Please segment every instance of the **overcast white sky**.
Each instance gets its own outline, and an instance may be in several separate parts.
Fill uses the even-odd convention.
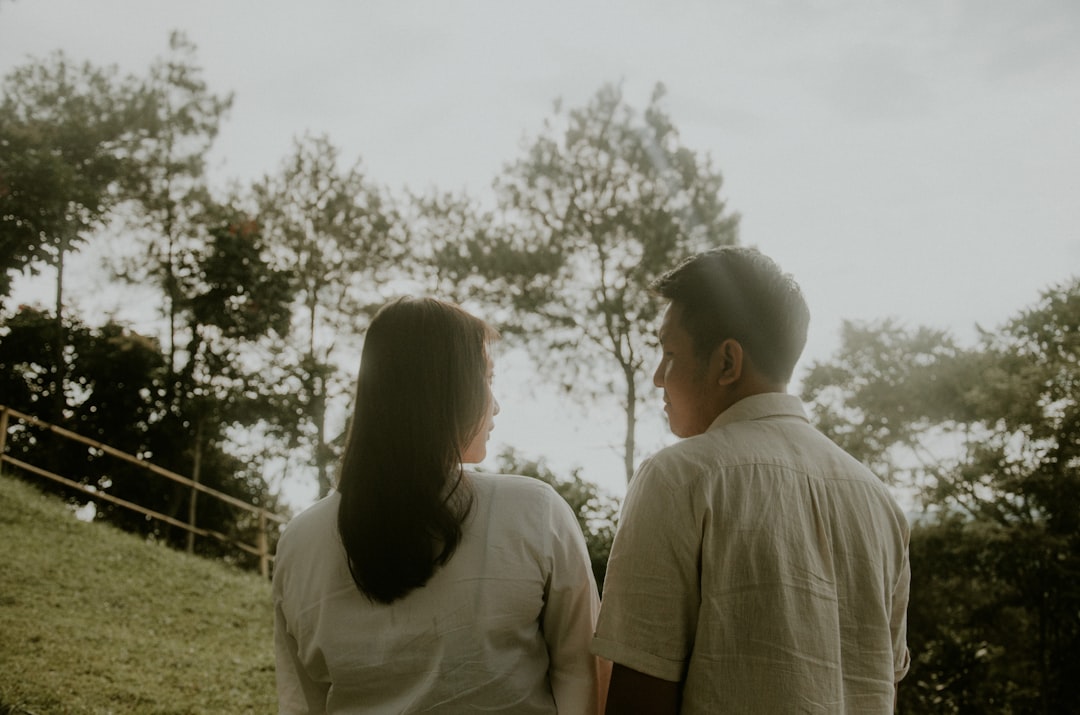
[[[1080,4],[1074,0],[818,0],[679,1],[337,0],[0,0],[0,73],[61,48],[71,57],[141,73],[166,50],[169,31],[183,29],[199,48],[198,56],[213,90],[237,96],[216,147],[215,178],[246,181],[276,169],[294,137],[308,131],[328,134],[350,160],[360,156],[371,178],[391,189],[466,189],[482,198],[503,164],[517,156],[560,96],[568,106],[582,105],[604,82],[623,81],[627,100],[641,108],[658,80],[668,87],[667,107],[689,148],[709,154],[724,176],[728,207],[742,214],[742,241],[768,252],[801,281],[814,316],[804,365],[833,353],[841,321],[897,317],[907,324],[945,328],[970,341],[976,324],[992,328],[1036,300],[1041,289],[1080,273]],[[618,495],[622,491],[617,414],[597,418],[548,399],[524,400],[519,387],[503,384],[503,416],[494,436],[530,454],[546,454],[556,466],[585,465],[584,475]],[[646,447],[666,440],[657,421],[640,436]],[[532,420],[539,404],[561,412],[556,419]]]

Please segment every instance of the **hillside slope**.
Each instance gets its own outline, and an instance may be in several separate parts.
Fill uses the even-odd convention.
[[[119,715],[250,713],[259,715],[275,712],[272,636],[272,610],[269,583],[259,576],[153,544],[104,524],[79,522],[63,503],[10,476],[0,475],[0,715],[27,713],[37,715],[97,713]]]

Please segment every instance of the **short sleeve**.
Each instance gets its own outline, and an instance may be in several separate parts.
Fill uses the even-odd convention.
[[[694,639],[700,603],[701,526],[689,489],[658,469],[655,460],[646,460],[639,468],[628,491],[608,564],[600,616],[591,650],[597,655],[651,676],[670,681],[678,681],[684,678]]]
[[[289,535],[287,530],[279,542],[272,587],[274,606],[274,631],[275,673],[280,715],[306,715],[325,712],[329,684],[316,682],[309,676],[299,655],[299,646],[290,631],[283,605],[283,595],[285,575],[289,568],[288,557]]]
[[[894,659],[894,683],[899,683],[907,674],[910,668],[910,654],[907,644],[907,613],[910,591],[910,564],[909,551],[906,544],[903,554],[903,563],[898,581],[892,595],[892,611],[890,619],[890,626],[893,643]]]
[[[550,659],[549,677],[558,712],[590,715],[601,711],[601,663],[588,651],[599,608],[599,600],[587,550],[579,524],[566,502],[552,490],[550,510],[550,573],[541,624]]]

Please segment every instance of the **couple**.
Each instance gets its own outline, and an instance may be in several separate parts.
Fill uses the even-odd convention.
[[[530,478],[464,472],[461,465],[481,462],[499,405],[491,393],[493,329],[451,304],[406,298],[385,306],[375,317],[365,338],[353,415],[337,491],[292,520],[279,543],[274,575],[275,641],[280,713],[488,712],[589,714],[608,713],[885,713],[895,708],[895,686],[907,671],[906,622],[909,576],[906,519],[879,479],[810,426],[799,400],[785,391],[805,341],[809,314],[800,290],[771,260],[751,248],[723,248],[695,256],[660,278],[653,287],[669,304],[658,332],[662,354],[653,382],[662,389],[671,431],[684,440],[643,461],[629,486],[600,604],[582,535],[570,509],[548,485]]]

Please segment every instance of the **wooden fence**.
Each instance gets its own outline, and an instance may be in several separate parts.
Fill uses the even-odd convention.
[[[103,500],[185,530],[190,535],[214,538],[258,557],[262,576],[269,577],[269,567],[272,557],[269,551],[268,529],[271,522],[280,524],[286,522],[285,518],[265,509],[253,505],[112,447],[7,407],[0,404],[0,466],[6,463],[25,471],[55,481],[82,492],[96,500]],[[190,487],[192,503],[199,492],[255,515],[258,521],[257,543],[253,545],[239,541],[219,532],[196,526],[193,510],[190,514],[188,523],[119,498],[105,492],[66,478],[7,455],[6,442],[11,417],[51,432],[63,438],[82,443],[103,453],[137,465],[157,475]]]

